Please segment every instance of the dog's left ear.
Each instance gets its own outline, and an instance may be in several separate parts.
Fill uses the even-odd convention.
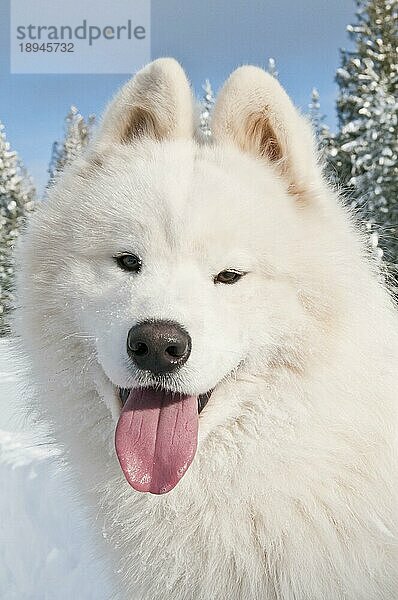
[[[109,105],[103,117],[96,139],[97,149],[103,149],[111,146],[116,143],[129,144],[147,138],[155,140],[188,138],[193,136],[193,104],[191,88],[183,69],[177,61],[171,58],[161,58],[154,61],[141,70],[121,88]]]
[[[224,85],[215,104],[212,121],[213,135],[216,141],[234,144],[242,150],[266,161],[274,167],[285,180],[291,193],[298,195],[309,192],[320,177],[320,170],[317,164],[317,153],[312,130],[305,118],[301,116],[278,81],[272,76],[261,69],[253,66],[243,66],[234,71]]]

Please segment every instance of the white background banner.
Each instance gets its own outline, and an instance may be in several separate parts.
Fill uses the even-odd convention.
[[[121,74],[134,72],[150,60],[150,0],[83,0],[11,0],[11,73],[37,74],[42,73],[54,73]]]

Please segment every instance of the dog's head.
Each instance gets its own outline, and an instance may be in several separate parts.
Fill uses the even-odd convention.
[[[310,127],[300,116],[277,81],[257,67],[243,67],[234,72],[221,91],[213,113],[211,145],[195,140],[193,105],[190,87],[181,67],[172,59],[160,59],[149,65],[124,86],[107,109],[97,136],[86,156],[67,171],[33,221],[20,253],[22,288],[32,287],[24,303],[39,303],[42,314],[38,335],[53,352],[52,360],[64,360],[70,377],[78,379],[88,363],[105,401],[117,417],[124,404],[117,428],[116,447],[125,475],[136,489],[158,493],[170,490],[184,473],[195,455],[198,426],[208,418],[214,428],[238,413],[240,398],[221,392],[242,376],[261,374],[278,361],[293,369],[302,368],[302,338],[315,322],[327,317],[328,270],[319,257],[318,225],[324,212],[318,192],[322,185]],[[73,361],[64,348],[73,340]]]

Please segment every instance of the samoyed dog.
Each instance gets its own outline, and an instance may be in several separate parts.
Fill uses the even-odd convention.
[[[219,94],[212,119],[212,141],[206,144],[197,133],[190,83],[176,60],[165,58],[152,62],[123,87],[110,104],[92,146],[65,173],[32,218],[18,248],[18,306],[15,324],[21,351],[29,355],[40,419],[47,419],[71,466],[73,485],[88,511],[100,554],[111,564],[116,598],[124,600],[396,600],[398,596],[397,374],[398,332],[396,311],[351,216],[323,177],[310,126],[297,111],[278,82],[258,67],[244,66],[232,73]]]

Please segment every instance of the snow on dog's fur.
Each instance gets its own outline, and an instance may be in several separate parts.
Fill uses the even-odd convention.
[[[190,87],[181,68],[173,59],[160,59],[149,65],[124,86],[108,108],[98,134],[88,153],[68,170],[32,218],[18,251],[19,271],[17,325],[22,351],[30,354],[40,413],[49,420],[71,463],[76,485],[101,540],[101,527],[110,543],[106,551],[114,572],[116,597],[141,599],[394,600],[398,597],[397,560],[397,482],[396,478],[398,329],[395,311],[350,216],[323,178],[309,124],[300,116],[277,81],[257,67],[243,66],[233,73],[221,91],[214,110],[212,144],[202,144],[195,131]],[[189,360],[167,379],[168,390],[192,396],[214,390],[199,417],[198,449],[190,467],[173,490],[163,495],[138,493],[127,484],[114,453],[114,431],[122,408],[117,389],[162,386],[154,375],[135,366],[125,350],[128,332],[135,324],[150,320],[179,323],[192,338]],[[133,274],[120,269],[114,257],[123,252],[135,253],[142,261],[141,271]],[[233,269],[243,275],[231,286],[217,280],[217,273]]]

